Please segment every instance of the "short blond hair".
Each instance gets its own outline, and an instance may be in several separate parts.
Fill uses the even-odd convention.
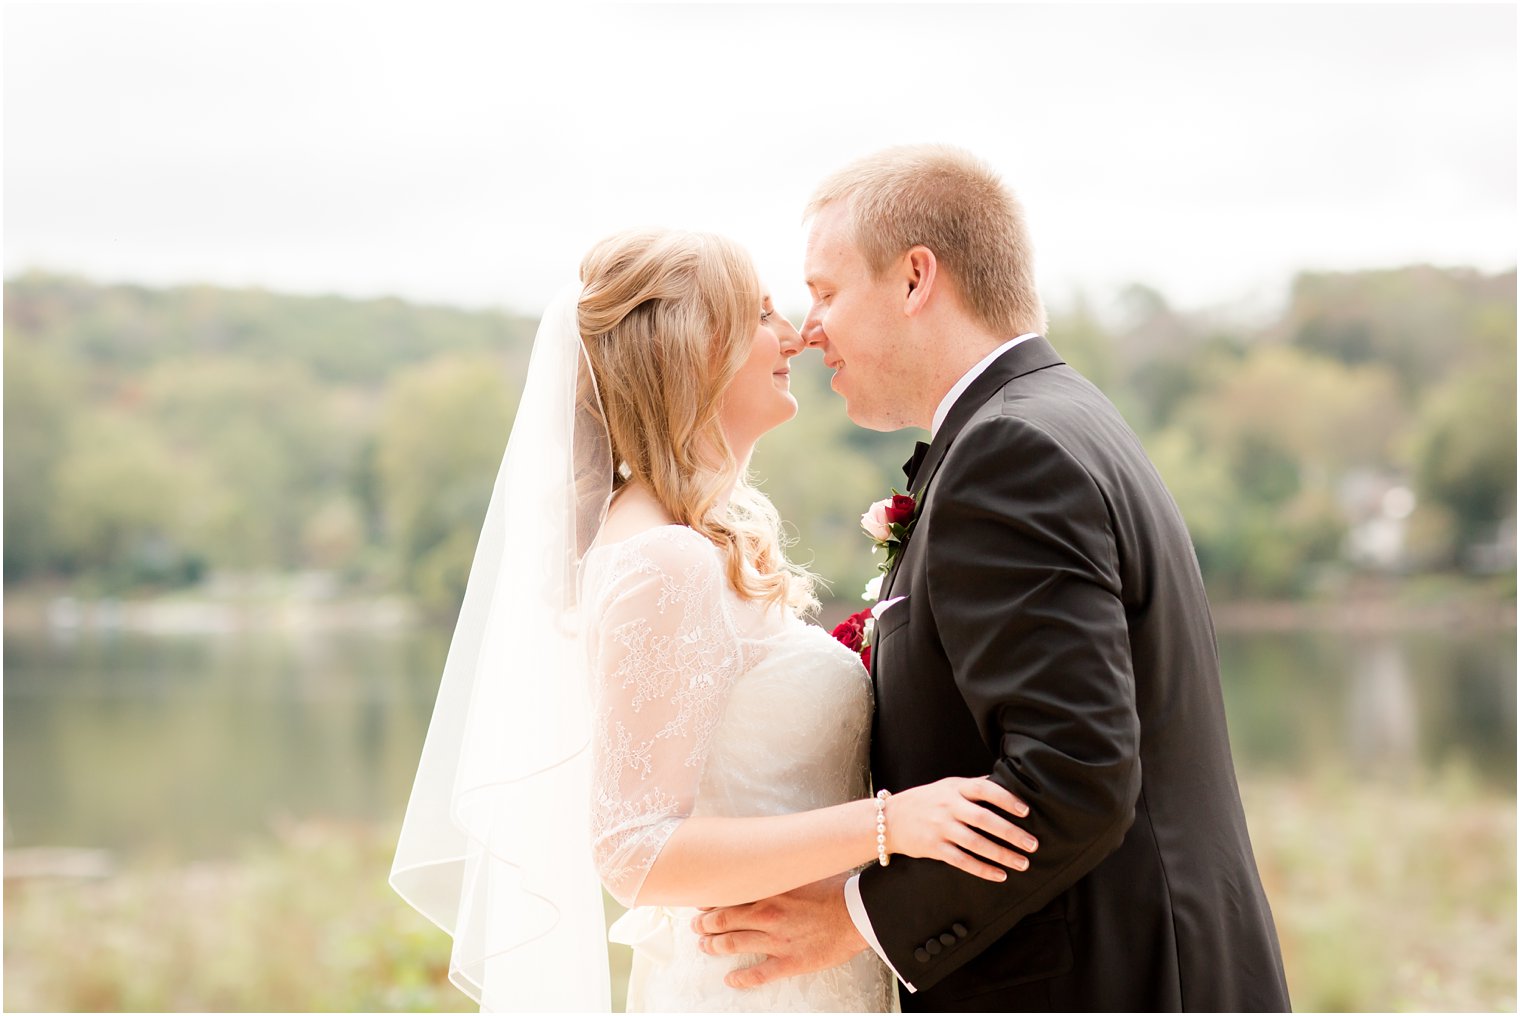
[[[729,584],[743,597],[785,604],[800,612],[817,608],[813,575],[785,558],[779,514],[735,459],[719,420],[724,394],[749,355],[760,318],[763,294],[752,259],[740,245],[715,234],[644,228],[615,234],[594,245],[582,261],[578,324],[608,427],[614,464],[627,469],[611,478],[615,489],[632,479],[643,482],[673,520],[700,533],[725,552]]]
[[[856,161],[823,181],[806,208],[805,218],[811,218],[830,205],[844,201],[853,237],[874,276],[879,276],[893,260],[917,245],[929,248],[949,275],[971,312],[988,328],[1007,337],[1046,330],[1045,312],[1035,284],[1032,248],[1021,205],[996,173],[969,152],[949,145],[925,144],[889,148]]]

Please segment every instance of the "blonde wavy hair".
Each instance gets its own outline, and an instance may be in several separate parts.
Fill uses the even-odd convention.
[[[578,324],[598,388],[611,440],[615,490],[635,481],[644,485],[673,520],[700,533],[725,553],[727,581],[740,596],[787,606],[798,612],[816,609],[815,577],[785,558],[780,517],[736,459],[719,422],[724,393],[749,355],[764,298],[751,257],[736,243],[715,234],[651,229],[620,232],[597,243],[582,261]]]
[[[930,249],[947,271],[968,306],[987,328],[1007,336],[1046,331],[1046,314],[1035,282],[1033,251],[1022,207],[1000,177],[987,165],[963,149],[947,145],[925,144],[888,148],[850,164],[821,183],[808,203],[804,218],[811,218],[828,205],[845,201],[855,243],[876,278],[896,258],[919,244]]]

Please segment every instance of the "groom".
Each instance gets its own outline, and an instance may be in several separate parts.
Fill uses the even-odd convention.
[[[824,183],[811,202],[806,268],[813,304],[802,335],[821,350],[853,422],[876,430],[923,427],[933,436],[906,466],[919,509],[908,540],[883,586],[871,657],[876,696],[872,767],[875,786],[895,791],[946,777],[990,774],[1032,808],[1021,824],[1040,842],[1029,867],[993,884],[938,862],[904,858],[756,903],[698,915],[702,949],[716,955],[760,952],[766,960],[729,976],[739,988],[834,965],[869,947],[900,977],[905,1010],[1286,1010],[1289,1003],[1276,934],[1250,846],[1228,744],[1213,628],[1192,544],[1177,508],[1137,440],[1110,402],[1040,337],[1045,323],[1021,209],[996,175],[966,153],[937,145],[889,149],[848,167]]]

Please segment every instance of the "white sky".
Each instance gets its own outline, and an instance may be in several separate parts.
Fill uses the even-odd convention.
[[[4,273],[35,266],[158,284],[192,280],[538,310],[596,238],[626,226],[653,224],[719,230],[748,245],[783,307],[802,308],[800,211],[816,181],[854,157],[891,144],[938,139],[969,147],[1002,171],[1030,213],[1046,300],[1057,307],[1078,288],[1100,296],[1131,280],[1153,285],[1182,307],[1273,298],[1295,269],[1384,267],[1418,261],[1506,269],[1516,264],[1516,8],[1512,5],[1358,6],[643,6],[375,4],[80,5],[55,3],[4,6]]]

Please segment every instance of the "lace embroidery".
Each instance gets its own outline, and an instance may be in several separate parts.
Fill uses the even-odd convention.
[[[723,715],[728,690],[746,667],[746,645],[736,623],[717,547],[685,527],[661,527],[604,550],[601,571],[588,576],[587,598],[592,619],[590,645],[592,672],[597,679],[598,755],[592,817],[593,850],[607,887],[620,902],[631,905],[646,874],[679,820],[691,814],[712,735]]]
[[[697,533],[675,526],[658,528],[596,552],[587,560],[584,595],[597,718],[592,819],[594,854],[604,884],[623,905],[631,905],[670,835],[688,815],[776,815],[818,808],[869,795],[867,765],[871,710],[870,682],[857,657],[816,626],[743,600],[726,584],[721,553]],[[690,908],[644,908],[642,919],[627,1003],[629,1011],[882,1011],[896,1008],[892,979],[876,955],[867,950],[842,967],[779,981],[748,992],[729,989],[723,975],[759,957],[713,957],[701,952],[689,927]]]

